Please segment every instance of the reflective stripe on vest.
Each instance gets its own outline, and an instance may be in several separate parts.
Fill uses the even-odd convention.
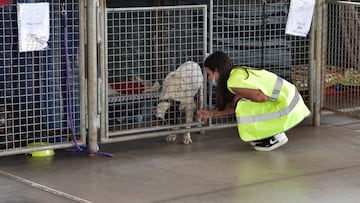
[[[251,116],[237,117],[237,123],[240,124],[244,124],[249,123],[262,121],[274,119],[279,118],[288,114],[295,108],[298,103],[300,98],[300,95],[297,90],[290,104],[285,108],[279,111],[266,114]]]
[[[279,96],[279,94],[283,84],[283,79],[279,77],[277,77],[277,81],[276,81],[274,89],[270,98],[271,101],[276,101]]]

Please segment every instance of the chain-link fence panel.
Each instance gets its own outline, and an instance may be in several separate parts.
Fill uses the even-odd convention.
[[[212,39],[208,46],[214,51],[222,51],[228,54],[232,60],[234,64],[266,69],[293,83],[298,89],[306,102],[309,102],[310,96],[309,86],[310,76],[310,35],[307,37],[301,37],[286,35],[285,30],[288,17],[290,2],[289,0],[235,0],[231,1],[223,0],[212,0],[213,7],[210,15],[212,18],[212,30],[210,30]],[[234,116],[228,116],[211,121],[215,124],[232,123],[237,124]],[[215,90],[208,101],[212,101],[213,108],[215,108]]]
[[[325,19],[327,27],[326,32],[326,57],[325,66],[323,67],[324,75],[324,100],[323,104],[325,109],[360,119],[360,33],[360,2],[340,1],[330,1],[327,5],[327,10]]]
[[[33,143],[46,143],[48,148],[58,148],[72,145],[73,134],[79,139],[80,125],[80,119],[79,60],[79,4],[78,0],[50,1],[24,1],[18,0],[6,5],[0,8],[0,117],[0,155],[12,154],[35,150],[29,146]],[[44,29],[49,31],[49,39],[44,49],[25,51],[20,48],[20,39],[31,39],[36,45],[36,31],[32,35],[32,30],[27,27],[22,27],[22,21],[26,21],[26,18],[34,18],[40,21],[26,26],[32,26],[36,28],[36,23],[50,24]],[[49,21],[41,22],[39,18],[39,11],[29,9],[30,2],[35,8],[45,2],[49,12]],[[24,8],[23,12],[28,14],[21,15],[19,8]],[[67,29],[67,41],[65,41],[65,29]],[[24,31],[28,31],[28,35],[24,36]],[[69,63],[66,63],[66,55],[69,59]],[[69,48],[65,50],[65,43]]]
[[[203,74],[200,66],[204,59],[206,53],[207,35],[207,5],[190,5],[183,6],[144,7],[140,8],[106,8],[105,12],[106,62],[106,85],[107,93],[106,100],[107,130],[106,135],[102,135],[103,142],[112,142],[121,140],[136,139],[140,136],[155,136],[168,134],[173,129],[179,129],[200,124],[195,118],[196,111],[204,102],[199,95],[203,94]],[[163,110],[164,114],[159,116],[158,112]],[[161,104],[165,109],[159,110]],[[192,63],[183,64],[188,61],[192,61]]]

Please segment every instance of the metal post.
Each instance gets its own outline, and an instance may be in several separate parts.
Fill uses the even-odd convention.
[[[316,2],[315,13],[314,18],[315,16],[315,20],[313,24],[315,28],[315,44],[314,42],[315,47],[314,48],[315,54],[314,58],[315,62],[315,73],[314,90],[313,111],[313,126],[320,126],[321,103],[322,92],[321,90],[322,80],[323,82],[321,75],[323,62],[322,43],[322,38],[323,26],[322,28],[323,20],[323,6],[325,1],[323,0],[317,0]]]
[[[208,30],[209,34],[208,33],[209,39],[209,45],[208,50],[210,55],[213,51],[213,24],[214,0],[212,0],[210,1],[209,12],[209,26]],[[205,101],[204,99],[205,104],[209,103],[209,106],[204,105],[205,109],[211,109],[213,105],[212,103],[213,99],[212,97],[213,93],[212,88],[209,88],[208,76],[204,70],[205,79],[204,84],[205,82],[204,91],[204,95],[211,95],[210,97],[205,96]],[[211,125],[213,124],[213,121],[211,117],[208,121],[208,124]],[[206,57],[208,57],[208,53],[207,52]],[[209,98],[209,101],[207,101],[208,99]]]
[[[79,6],[80,18],[80,25],[79,25],[81,33],[79,43],[80,41],[79,56],[79,68],[80,82],[79,80],[80,86],[80,134],[82,139],[81,140],[81,144],[86,143],[86,105],[87,107],[86,98],[86,85],[85,80],[86,82],[85,67],[86,64],[85,59],[85,39],[86,39],[85,35],[86,25],[85,27],[86,17],[85,3],[84,1],[80,1],[79,3],[80,7]]]
[[[97,39],[99,54],[99,76],[98,76],[101,82],[98,87],[99,87],[99,97],[99,106],[100,122],[101,120],[100,127],[100,141],[101,143],[101,139],[106,133],[107,127],[108,115],[107,111],[108,107],[107,102],[108,102],[106,98],[108,89],[104,87],[109,83],[107,79],[108,77],[106,65],[107,63],[106,52],[106,43],[105,45],[106,39],[105,31],[106,25],[105,17],[106,13],[106,1],[104,0],[100,0],[99,2],[98,19],[98,26]]]
[[[97,33],[96,12],[97,0],[88,0],[87,3],[87,53],[87,65],[88,83],[87,90],[88,96],[87,94],[88,102],[88,141],[90,154],[97,152],[97,136],[98,131],[97,128]]]

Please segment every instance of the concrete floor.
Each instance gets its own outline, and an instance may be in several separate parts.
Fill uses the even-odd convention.
[[[114,157],[89,157],[86,153],[74,152],[67,150],[56,150],[56,155],[52,158],[35,158],[23,155],[0,157],[0,202],[13,203],[36,203],[49,202],[53,203],[74,202],[117,203],[203,203],[233,203],[271,203],[294,202],[305,203],[360,202],[360,120],[353,119],[332,114],[322,116],[322,126],[317,128],[310,126],[310,118],[288,132],[289,142],[283,147],[271,152],[257,152],[239,139],[235,128],[209,131],[204,135],[194,133],[192,145],[170,144],[164,142],[164,137],[103,145],[101,151],[112,153]]]

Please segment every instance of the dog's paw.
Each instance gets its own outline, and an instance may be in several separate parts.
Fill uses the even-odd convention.
[[[192,143],[192,140],[190,134],[185,134],[183,137],[183,144],[188,144]]]
[[[166,137],[166,141],[169,142],[175,142],[175,141],[177,137],[177,135],[173,134],[174,135],[170,135]]]

